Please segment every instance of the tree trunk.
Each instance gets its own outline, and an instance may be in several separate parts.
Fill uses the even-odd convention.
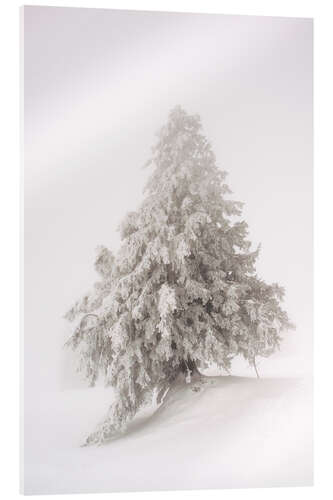
[[[253,361],[253,365],[258,379],[259,378],[260,378],[257,368],[255,359]]]

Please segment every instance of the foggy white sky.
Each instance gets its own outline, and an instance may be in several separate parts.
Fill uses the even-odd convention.
[[[141,168],[148,158],[157,131],[166,120],[169,110],[179,103],[186,111],[200,114],[205,134],[212,144],[219,166],[229,172],[228,180],[234,199],[245,202],[244,219],[249,223],[250,237],[254,244],[263,243],[257,273],[269,282],[276,281],[287,288],[286,307],[297,327],[296,332],[289,333],[291,340],[282,345],[282,355],[296,354],[296,361],[304,365],[311,348],[312,320],[312,21],[308,19],[138,12],[89,9],[24,7],[24,72],[25,150],[24,174],[25,196],[25,368],[26,392],[41,387],[56,387],[60,379],[61,344],[68,330],[62,316],[77,298],[89,289],[95,278],[93,268],[94,248],[102,243],[116,250],[119,240],[116,227],[127,210],[136,208],[142,199],[142,188],[149,172]]]

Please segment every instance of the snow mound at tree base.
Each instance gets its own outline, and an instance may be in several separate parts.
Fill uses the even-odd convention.
[[[104,446],[81,447],[82,442],[107,409],[112,391],[100,388],[44,394],[36,411],[26,411],[25,443],[25,494],[59,493],[79,493],[146,490],[298,486],[312,485],[312,379],[280,378],[252,378],[227,376],[205,378],[203,384],[195,380],[189,384],[175,384],[157,411],[148,410],[137,417],[126,434]],[[41,406],[45,410],[41,419]]]

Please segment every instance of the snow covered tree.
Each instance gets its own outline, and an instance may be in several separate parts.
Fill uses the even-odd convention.
[[[284,290],[275,284],[267,285],[255,275],[255,263],[259,250],[251,251],[251,245],[247,238],[247,224],[240,219],[242,204],[226,197],[231,193],[225,182],[226,173],[217,168],[215,156],[209,143],[202,134],[199,115],[189,115],[178,106],[170,112],[168,122],[161,130],[148,163],[152,172],[145,189],[146,197],[137,211],[129,213],[120,225],[121,247],[115,257],[104,246],[99,249],[95,265],[100,277],[92,292],[74,305],[65,317],[71,321],[76,321],[76,329],[67,343],[80,352],[80,366],[92,386],[100,374],[104,375],[106,384],[115,387],[117,398],[103,421],[87,439],[88,444],[106,442],[116,431],[124,429],[141,407],[151,400],[153,393],[157,393],[159,402],[176,380],[198,377],[201,370],[212,364],[226,370],[230,369],[232,358],[241,354],[256,370],[256,357],[269,355],[279,348],[281,331],[291,326],[287,315],[280,306]]]

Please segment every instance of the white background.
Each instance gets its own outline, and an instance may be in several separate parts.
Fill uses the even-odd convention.
[[[279,2],[279,9],[269,7],[270,2],[244,2],[212,2],[199,3],[191,1],[190,11],[264,15],[307,16],[315,16],[315,66],[316,70],[315,93],[316,114],[315,118],[316,146],[315,152],[316,178],[316,190],[320,189],[320,197],[317,193],[316,232],[320,231],[320,245],[316,252],[316,336],[317,354],[316,373],[317,425],[320,418],[321,433],[316,433],[316,448],[317,462],[315,480],[317,484],[314,489],[300,490],[293,490],[289,493],[294,497],[302,494],[302,498],[310,498],[316,491],[316,496],[323,497],[330,496],[327,490],[329,482],[329,464],[323,460],[322,450],[328,448],[328,433],[323,435],[325,422],[330,423],[329,412],[321,407],[321,400],[329,399],[331,392],[327,383],[331,379],[329,358],[330,326],[329,320],[330,302],[330,243],[322,241],[322,237],[330,236],[329,203],[331,199],[330,190],[329,163],[330,129],[325,130],[324,113],[329,117],[332,110],[332,102],[330,93],[332,78],[328,71],[331,61],[328,49],[330,45],[326,37],[330,32],[330,14],[326,11],[316,12],[313,5],[302,2]],[[4,436],[9,439],[6,451],[6,465],[2,468],[8,481],[6,496],[10,497],[17,479],[18,419],[13,417],[17,408],[18,368],[17,356],[18,348],[18,308],[17,303],[18,265],[18,208],[18,98],[18,66],[17,62],[18,38],[18,9],[12,1],[8,12],[2,15],[5,25],[1,32],[2,50],[5,49],[2,59],[5,70],[2,79],[8,85],[1,92],[4,102],[1,109],[6,109],[4,127],[1,135],[4,145],[8,150],[1,164],[2,169],[4,193],[1,198],[4,221],[2,227],[8,228],[9,234],[4,235],[2,248],[6,253],[1,260],[4,265],[3,276],[6,270],[8,278],[3,284],[3,358],[1,366],[6,389],[6,397],[2,396],[7,420],[2,426]],[[156,2],[152,5],[148,2],[94,2],[94,7],[136,8],[185,11],[190,9],[178,1],[175,6],[170,2]],[[278,495],[279,491],[224,491],[223,495],[234,497],[248,495],[258,498],[261,494],[273,498]],[[223,492],[190,492],[191,498],[207,496],[216,497]],[[53,2],[53,5],[90,6],[88,2],[66,4]],[[177,496],[177,493],[149,493],[153,498],[172,495]],[[7,474],[9,460],[12,462],[12,474]],[[8,392],[8,380],[14,381]],[[13,297],[12,305],[8,304],[8,297]],[[323,150],[327,139],[327,151]],[[13,134],[8,138],[9,129]],[[186,497],[186,492],[178,494]],[[12,18],[12,24],[7,21]]]

